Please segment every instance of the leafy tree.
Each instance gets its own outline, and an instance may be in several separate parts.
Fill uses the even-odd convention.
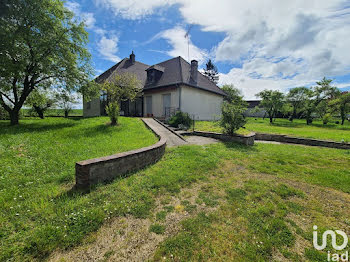
[[[133,100],[141,93],[142,89],[141,83],[138,79],[135,74],[129,73],[125,73],[121,74],[115,74],[114,78],[109,81],[105,81],[102,85],[102,90],[107,93],[107,102],[106,111],[109,116],[111,120],[111,125],[116,125],[118,120],[119,112],[119,105],[121,101],[128,100]]]
[[[31,93],[36,89],[44,86],[48,88],[61,83],[66,90],[77,90],[84,87],[86,91],[90,85],[88,79],[92,72],[90,65],[90,55],[85,46],[88,40],[88,35],[84,28],[84,22],[78,23],[74,18],[74,14],[64,7],[63,1],[57,0],[11,0],[2,2],[1,9],[2,13],[0,19],[0,37],[1,41],[0,48],[0,105],[9,113],[12,125],[17,125],[20,110]]]
[[[77,104],[77,102],[76,98],[72,93],[67,90],[63,90],[65,89],[61,90],[57,93],[56,94],[57,105],[64,110],[64,117],[66,118],[68,117],[70,112],[72,111],[74,103],[75,104]]]
[[[328,102],[327,100],[322,100],[320,101],[319,101],[317,105],[315,107],[315,112],[318,118],[322,119],[328,112],[329,111]]]
[[[291,105],[292,109],[292,113],[290,119],[291,121],[299,115],[302,111],[305,105],[306,100],[309,99],[309,89],[306,87],[297,87],[289,90],[289,92],[286,98],[287,102]]]
[[[322,101],[329,99],[335,98],[335,97],[338,93],[337,87],[331,86],[332,79],[326,79],[325,77],[320,81],[316,82],[317,86],[316,86],[312,88],[314,92],[316,106]]]
[[[204,70],[204,75],[208,77],[208,79],[216,84],[218,83],[219,77],[217,68],[212,62],[210,58],[206,64],[206,68]]]
[[[305,117],[307,125],[311,124],[313,119],[313,114],[315,110],[316,105],[315,107],[314,92],[310,89],[309,89],[305,92],[307,96],[305,101],[304,103],[304,107],[302,108],[302,112],[303,112],[302,116]]]
[[[223,85],[222,89],[226,94],[225,98],[224,96],[224,101],[226,101],[230,103],[245,103],[246,105],[248,104],[244,101],[242,96],[240,90],[234,87],[234,85],[230,84],[225,84],[227,85]]]
[[[330,79],[326,79],[325,77],[320,81],[316,82],[317,86],[316,86],[312,88],[314,95],[314,100],[315,112],[321,119],[326,115],[329,110],[328,105],[328,101],[336,97],[339,92],[336,87],[332,86],[331,85],[332,80]]]
[[[225,85],[223,88],[227,95],[224,99],[225,100],[222,105],[222,117],[220,123],[220,125],[224,130],[226,134],[233,135],[235,131],[245,125],[246,121],[244,113],[247,109],[247,102],[243,101],[243,96],[241,96],[240,91],[232,85]]]
[[[337,112],[340,114],[341,118],[341,125],[343,125],[347,115],[348,114],[350,113],[350,92],[342,92],[344,93],[340,93],[334,100],[331,100],[329,104],[333,112]]]
[[[55,100],[51,94],[46,90],[42,89],[34,89],[28,97],[25,104],[32,107],[33,111],[35,111],[40,118],[44,120],[44,114],[46,110],[54,105],[56,101]]]
[[[275,118],[277,113],[282,109],[284,102],[284,94],[279,91],[268,90],[264,90],[256,95],[258,97],[262,98],[262,100],[260,104],[260,107],[264,108],[266,111],[269,117],[270,121],[270,123],[272,123],[274,118]]]

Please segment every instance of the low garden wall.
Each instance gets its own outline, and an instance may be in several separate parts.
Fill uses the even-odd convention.
[[[311,146],[317,146],[334,148],[343,149],[350,149],[350,144],[348,143],[336,142],[332,141],[320,140],[305,138],[293,137],[285,135],[274,134],[260,133],[256,133],[255,138],[256,140],[273,141],[284,143],[289,143],[306,145]]]
[[[164,155],[166,144],[166,139],[161,137],[160,134],[155,134],[161,139],[154,145],[134,150],[103,157],[81,161],[76,163],[75,167],[76,173],[75,172],[76,182],[76,188],[81,189],[87,189],[92,185],[99,183],[107,182],[128,173],[133,172],[155,163]]]
[[[194,132],[185,133],[188,135],[195,135],[199,136],[208,137],[220,140],[226,142],[236,142],[251,146],[254,145],[255,133],[251,133],[250,135],[240,135],[236,134],[232,136],[220,133],[208,132],[196,131],[192,131]]]

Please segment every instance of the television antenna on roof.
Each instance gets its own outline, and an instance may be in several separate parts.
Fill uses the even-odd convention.
[[[190,62],[190,50],[189,52],[190,39],[189,35],[191,28],[192,30],[193,25],[192,24],[188,26],[186,33],[184,36],[186,39],[187,37],[188,51],[188,62]]]

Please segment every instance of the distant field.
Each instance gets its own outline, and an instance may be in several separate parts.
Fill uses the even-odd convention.
[[[343,126],[334,122],[325,125],[320,121],[315,121],[310,125],[306,125],[305,120],[301,119],[296,119],[292,122],[286,119],[277,119],[271,124],[269,123],[269,119],[255,118],[249,118],[244,130],[249,131],[265,133],[282,134],[294,136],[327,140],[340,141],[350,142],[350,122],[346,121]],[[195,130],[201,131],[222,132],[222,128],[219,126],[219,122],[203,121],[197,121],[195,124]],[[240,129],[238,132],[239,133],[245,132]]]
[[[64,110],[62,109],[48,109],[45,113],[44,115],[47,117],[54,116],[64,116]],[[69,116],[82,116],[83,114],[83,109],[73,109],[69,114]],[[22,109],[22,112],[24,116],[35,116],[35,114],[30,114],[30,109]]]

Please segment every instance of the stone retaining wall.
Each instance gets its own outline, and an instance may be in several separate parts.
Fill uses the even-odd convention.
[[[107,182],[128,173],[133,172],[155,163],[164,155],[166,144],[166,140],[156,133],[156,135],[161,139],[154,145],[134,150],[113,155],[77,162],[75,167],[76,173],[75,172],[76,182],[76,188],[83,189],[88,189],[92,185],[99,183]]]
[[[333,141],[320,140],[305,138],[293,137],[285,135],[274,134],[260,133],[256,133],[255,138],[256,140],[273,141],[284,143],[303,144],[303,145],[314,146],[328,147],[332,148],[345,149],[350,149],[350,144],[348,143],[335,142]]]
[[[212,138],[227,142],[236,142],[251,146],[255,144],[254,143],[255,133],[251,133],[250,135],[243,136],[245,135],[240,135],[236,134],[233,136],[228,135],[220,133],[208,132],[196,131],[192,131],[194,132],[186,133],[188,135],[195,135]]]

